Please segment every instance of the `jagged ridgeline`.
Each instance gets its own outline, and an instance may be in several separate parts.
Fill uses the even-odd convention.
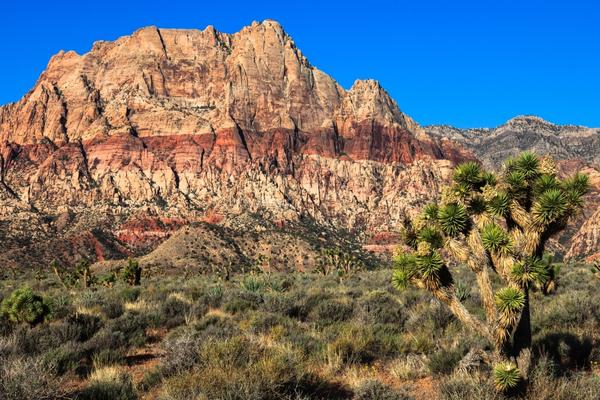
[[[429,133],[401,111],[396,103],[375,80],[359,80],[347,91],[325,73],[312,66],[279,24],[269,20],[246,27],[231,35],[208,27],[203,30],[184,30],[147,27],[111,42],[96,42],[88,53],[60,52],[52,58],[32,89],[18,102],[0,107],[0,242],[3,248],[0,260],[8,265],[47,265],[55,256],[70,264],[83,256],[91,260],[120,259],[149,253],[179,229],[192,223],[209,222],[232,228],[246,215],[256,215],[276,226],[297,225],[309,220],[328,229],[333,227],[356,232],[356,238],[376,249],[389,249],[389,239],[383,247],[377,239],[393,237],[405,219],[438,194],[457,162],[476,159],[475,153],[453,138]],[[580,228],[577,221],[561,241],[553,244],[555,251],[584,257],[593,253],[595,224],[579,234],[570,251],[568,241]]]

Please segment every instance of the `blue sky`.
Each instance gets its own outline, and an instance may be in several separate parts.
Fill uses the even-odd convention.
[[[89,2],[12,2],[3,4],[0,20],[0,54],[0,105],[17,100],[31,88],[53,54],[62,49],[86,53],[95,40],[111,40],[147,25],[154,25],[164,28],[203,28],[210,24],[225,32],[234,32],[255,20],[274,19],[281,23],[313,65],[328,73],[348,89],[357,78],[378,79],[398,102],[401,109],[422,124],[449,124],[461,127],[495,126],[518,114],[536,114],[556,123],[569,123],[600,127],[600,1],[540,1],[536,0],[508,1],[383,1],[371,0],[358,2],[288,1],[261,2],[257,1],[107,1]]]

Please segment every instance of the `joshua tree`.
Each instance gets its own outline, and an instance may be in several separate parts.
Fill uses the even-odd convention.
[[[132,286],[139,286],[141,281],[141,275],[142,269],[139,265],[139,261],[129,258],[126,266],[125,266],[121,272],[121,279],[125,282]]]
[[[405,243],[412,250],[398,253],[394,260],[393,284],[399,289],[411,284],[427,290],[448,307],[458,320],[488,340],[494,350],[494,380],[499,389],[506,390],[514,388],[527,376],[531,355],[530,290],[540,289],[545,292],[552,288],[554,276],[553,266],[544,252],[546,243],[551,236],[564,228],[566,223],[582,206],[582,198],[588,189],[588,176],[578,173],[564,180],[558,178],[552,159],[539,157],[527,151],[516,158],[507,160],[502,170],[497,174],[485,171],[476,162],[467,162],[456,167],[451,184],[442,190],[439,202],[426,205],[420,215],[407,224],[404,234]],[[458,264],[464,264],[474,273],[485,312],[485,320],[478,318],[469,312],[456,295],[456,287],[450,268]],[[503,283],[498,289],[492,285],[491,276],[495,272]]]
[[[327,248],[321,250],[317,262],[317,270],[324,275],[328,275],[335,272],[341,279],[344,277],[348,277],[357,271],[363,269],[364,266],[361,260],[355,256],[339,248]]]

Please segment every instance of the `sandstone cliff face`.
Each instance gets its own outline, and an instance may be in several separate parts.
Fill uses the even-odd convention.
[[[202,31],[146,28],[112,42],[98,42],[84,55],[64,51],[54,56],[32,90],[19,101],[0,108],[0,243],[3,247],[0,262],[7,264],[43,265],[56,256],[69,260],[82,256],[100,260],[149,252],[184,225],[213,221],[232,229],[246,215],[256,215],[279,226],[309,220],[321,225],[352,230],[358,238],[392,238],[407,216],[437,194],[457,161],[478,157],[489,166],[519,150],[530,149],[578,162],[565,164],[567,169],[598,166],[599,130],[575,127],[558,127],[532,117],[514,119],[496,129],[462,131],[448,127],[422,128],[404,113],[376,81],[358,81],[348,91],[310,64],[277,22],[254,23],[235,34],[224,34],[209,26]],[[592,253],[598,249],[597,223],[588,221],[578,233],[568,253],[574,256]],[[376,239],[372,249],[389,248],[389,242],[378,247]],[[589,208],[584,217],[592,216],[595,210]]]
[[[17,228],[23,223],[34,223],[42,241],[49,237],[64,237],[88,247],[88,255],[97,258],[109,257],[116,251],[146,247],[169,235],[174,228],[213,214],[227,218],[254,212],[274,221],[291,221],[309,217],[322,224],[332,224],[357,231],[396,230],[406,214],[433,195],[449,173],[453,162],[474,157],[470,152],[452,142],[431,137],[403,112],[376,81],[357,81],[348,91],[310,64],[277,22],[264,20],[233,34],[223,34],[210,27],[203,30],[168,30],[148,27],[113,42],[98,42],[84,55],[64,51],[54,56],[32,90],[18,102],[0,108],[0,213],[13,232],[6,245],[24,254],[33,243],[22,245],[27,235]],[[149,235],[133,222],[148,214],[156,217],[148,226]],[[57,223],[65,213],[73,215],[69,224]],[[76,223],[88,236],[68,229]],[[165,218],[178,223],[172,224],[157,223]]]

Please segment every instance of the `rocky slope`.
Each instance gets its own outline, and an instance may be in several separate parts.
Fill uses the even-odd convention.
[[[3,259],[25,258],[29,262],[46,262],[55,251],[45,252],[48,241],[69,242],[61,256],[72,258],[83,252],[86,256],[99,259],[149,250],[180,226],[216,215],[226,224],[242,214],[257,213],[274,223],[310,218],[318,222],[360,231],[397,229],[406,214],[437,190],[454,162],[473,156],[451,141],[432,138],[402,111],[376,81],[357,81],[348,91],[310,64],[277,22],[264,20],[233,34],[220,33],[211,27],[201,30],[170,30],[148,27],[113,42],[98,42],[84,55],[64,51],[54,56],[32,90],[19,101],[0,108],[0,211],[5,230]]]
[[[238,231],[254,227],[235,226],[247,216],[258,217],[276,227],[317,225],[351,230],[358,241],[388,237],[383,246],[371,242],[370,249],[385,250],[407,215],[436,195],[456,162],[478,156],[489,164],[506,155],[483,151],[492,143],[517,140],[515,147],[567,151],[563,158],[597,162],[597,131],[572,128],[573,134],[556,133],[548,123],[534,129],[540,141],[529,142],[518,118],[493,131],[462,131],[444,127],[425,130],[402,112],[377,81],[357,81],[348,91],[310,64],[278,23],[267,20],[228,35],[209,27],[203,30],[179,30],[148,27],[111,42],[96,42],[88,53],[61,52],[53,57],[31,91],[19,101],[0,108],[0,261],[6,265],[44,266],[55,256],[68,263],[81,256],[99,260],[151,253],[146,258],[166,263],[160,250],[192,246],[180,230],[183,226],[207,223]],[[258,248],[271,249],[274,237],[308,251],[316,250],[301,239],[313,233],[296,229],[295,237],[283,238],[278,234],[254,236]],[[223,233],[210,239],[204,229],[205,247],[239,240]],[[596,241],[580,231],[585,248],[572,250],[574,255],[584,254]],[[188,259],[206,263],[205,257],[192,252]],[[173,240],[158,246],[173,234]],[[228,255],[232,247],[222,246]],[[240,258],[257,256],[249,253]]]
[[[503,160],[526,150],[530,150],[542,155],[547,154],[558,160],[560,171],[563,175],[571,174],[579,170],[589,174],[593,190],[587,197],[587,207],[575,222],[560,239],[562,245],[558,247],[569,257],[587,256],[591,259],[600,257],[600,129],[569,125],[555,125],[535,116],[519,116],[496,128],[472,129],[460,129],[449,126],[428,126],[424,128],[432,137],[448,139],[460,144],[471,150],[486,167],[496,169],[500,167]]]
[[[461,129],[443,125],[424,127],[426,131],[435,137],[448,139],[464,145],[473,151],[478,158],[488,167],[497,167],[505,159],[525,150],[530,150],[540,154],[548,154],[562,160],[581,160],[598,168],[600,167],[600,129],[569,125],[555,125],[535,116],[518,116],[495,128]]]

